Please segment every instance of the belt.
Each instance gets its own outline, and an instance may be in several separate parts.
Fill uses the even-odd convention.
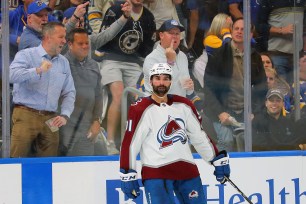
[[[56,113],[51,111],[38,110],[22,105],[16,105],[16,103],[14,107],[30,111],[36,113],[40,115],[53,115]]]

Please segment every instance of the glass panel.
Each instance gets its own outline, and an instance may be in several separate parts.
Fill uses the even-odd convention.
[[[305,117],[299,114],[305,110],[300,108],[304,102],[300,94],[304,95],[300,90],[300,85],[303,80],[300,76],[301,65],[300,61],[303,61],[304,39],[303,34],[305,19],[304,21],[305,9],[305,1],[264,1],[259,1],[259,13],[256,25],[256,29],[258,36],[258,47],[263,60],[267,79],[268,88],[273,91],[268,92],[265,103],[265,107],[256,120],[256,114],[253,123],[253,134],[254,150],[287,150],[300,149],[299,144],[305,142],[303,138],[302,132],[305,126],[301,125]]]
[[[220,150],[235,151],[299,149],[299,144],[306,143],[303,135],[306,119],[305,96],[306,82],[306,63],[304,39],[305,0],[286,1],[272,0],[240,0],[200,1],[194,0],[172,1],[144,0],[145,9],[136,6],[129,23],[125,24],[125,17],[121,18],[119,25],[125,25],[122,30],[115,22],[121,15],[119,6],[122,2],[116,1],[117,10],[108,10],[113,5],[110,0],[103,4],[89,2],[82,14],[65,1],[43,1],[55,10],[49,12],[48,21],[56,21],[68,18],[77,26],[84,27],[90,35],[90,41],[77,44],[71,36],[67,40],[70,46],[64,46],[62,54],[66,56],[70,48],[77,62],[88,67],[84,58],[80,61],[75,57],[85,53],[98,63],[97,72],[89,76],[96,78],[99,71],[102,75],[103,93],[97,97],[103,104],[97,114],[91,112],[90,120],[78,122],[78,118],[88,117],[87,112],[80,105],[82,100],[94,108],[95,101],[94,92],[90,92],[91,88],[85,88],[77,82],[77,93],[84,89],[82,96],[77,94],[77,100],[74,113],[68,124],[72,128],[69,137],[65,135],[67,146],[61,146],[60,150],[74,149],[77,156],[82,154],[77,151],[87,146],[98,149],[95,155],[107,154],[107,144],[113,153],[118,153],[126,126],[127,111],[130,104],[150,90],[149,70],[155,62],[167,62],[178,70],[175,75],[170,93],[185,96],[193,102],[202,117],[202,126]],[[32,24],[38,33],[34,32],[35,39],[26,42],[31,47],[40,45],[41,22],[47,21],[47,16],[39,12],[43,2],[37,3],[30,18],[23,8],[32,1],[23,1],[26,5],[19,5],[19,0],[10,0],[9,4],[10,16],[10,36],[6,39],[0,39],[10,43],[9,61],[10,64],[17,53],[21,35],[29,18],[33,20]],[[100,123],[102,128],[99,132],[96,143],[88,143],[87,136],[88,130],[94,122]],[[165,26],[163,32],[157,32],[166,19],[174,19],[181,23],[184,32],[169,30],[169,24]],[[179,54],[174,58],[166,58],[165,51],[172,43],[165,43],[165,38],[173,39],[173,48]],[[33,140],[28,148],[32,152],[28,156],[34,157],[39,150],[39,140]],[[194,84],[194,92],[183,88],[181,81],[190,77]],[[156,47],[162,57],[148,56]],[[36,72],[38,77],[42,68],[37,56]],[[72,69],[72,77],[77,77],[75,70],[79,67],[75,65]],[[267,98],[268,89],[276,89],[271,96]],[[67,33],[73,29],[65,20]],[[13,102],[9,101],[11,116],[13,111]],[[83,143],[76,142],[75,137],[82,138]],[[3,47],[1,43],[1,52],[7,52]],[[121,96],[124,95],[124,101],[121,105]],[[46,111],[57,111],[52,109],[42,109]],[[13,84],[8,89],[13,92]],[[59,135],[64,135],[62,127]],[[26,28],[26,32],[34,31]],[[112,72],[115,66],[117,72]],[[114,83],[123,80],[124,83]],[[19,105],[26,105],[19,101]],[[57,44],[55,39],[52,44]],[[144,15],[148,18],[140,18]],[[5,140],[7,146],[9,140]],[[85,76],[86,72],[80,75]]]

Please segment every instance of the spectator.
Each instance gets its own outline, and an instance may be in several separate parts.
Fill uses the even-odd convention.
[[[212,54],[214,49],[221,48],[222,44],[231,40],[231,35],[232,19],[226,14],[222,13],[218,14],[214,17],[210,27],[206,36],[203,42],[203,43],[208,54]]]
[[[274,65],[272,60],[270,56],[267,52],[263,52],[261,53],[260,53],[263,65],[265,69],[268,68],[273,68],[274,70]]]
[[[67,39],[68,41],[69,51],[65,56],[69,61],[71,72],[76,90],[76,94],[75,107],[67,124],[60,129],[60,153],[64,156],[85,156],[94,155],[94,145],[97,139],[98,134],[100,131],[100,124],[102,112],[102,95],[101,76],[97,62],[87,56],[90,50],[88,34],[83,28],[74,28],[68,35]]]
[[[228,2],[229,12],[231,16],[234,20],[238,18],[243,18],[243,0],[227,0]],[[251,22],[252,24],[256,24],[257,20],[258,11],[259,9],[260,1],[256,0],[252,0],[250,1],[251,17]]]
[[[116,34],[123,28],[127,21],[127,18],[124,17],[125,14],[126,16],[130,16],[131,10],[131,5],[127,2],[125,2],[122,6],[121,10],[124,15],[119,16],[121,17],[112,23],[107,29],[103,30],[97,34],[93,33],[89,35],[89,42],[90,48],[89,57],[95,57],[90,54],[93,52],[97,49],[104,45],[108,42],[113,39]],[[68,22],[72,17],[76,11],[77,7],[72,7],[68,9],[64,12],[65,23],[66,22]],[[83,16],[79,17],[79,18],[77,23],[75,23],[75,27],[80,28],[84,28],[84,18]],[[66,45],[63,49],[62,54],[66,54],[67,50],[68,52],[68,48]]]
[[[126,132],[125,133],[120,154],[120,166],[121,188],[127,197],[134,199],[140,195],[140,191],[137,177],[136,166],[136,156],[140,154],[142,169],[141,173],[147,200],[151,203],[159,204],[164,203],[175,203],[174,198],[174,191],[179,203],[206,203],[206,198],[201,180],[199,171],[195,163],[189,147],[189,142],[193,145],[205,161],[214,165],[216,178],[222,184],[226,182],[226,177],[230,177],[230,172],[229,159],[225,151],[218,152],[215,146],[201,127],[201,118],[198,114],[195,108],[188,99],[180,96],[168,94],[171,85],[172,75],[172,68],[166,63],[158,63],[153,65],[150,70],[150,82],[153,90],[151,95],[138,101],[130,107]]]
[[[43,24],[47,23],[48,21],[48,12],[52,10],[47,6],[47,5],[40,1],[34,1],[29,5],[28,10],[28,16],[27,25],[22,34],[20,38],[20,42],[18,48],[20,50],[27,48],[39,46],[41,42],[41,33]],[[79,5],[75,12],[75,14],[73,18],[66,24],[67,32],[68,32],[73,28],[74,28],[75,23],[79,20],[75,17],[83,16],[85,12],[85,9],[86,5],[90,2],[86,2],[86,3]]]
[[[304,55],[302,55],[299,60],[299,66],[300,76],[299,74],[300,80],[299,79],[300,87],[300,102],[299,106],[301,110],[301,118],[306,118],[306,105],[305,107],[306,101],[306,56]],[[293,83],[292,85],[291,90],[294,94],[295,90],[294,88],[295,86]],[[292,99],[292,104],[291,102],[292,107],[296,108],[299,107],[294,105],[294,101]]]
[[[19,4],[17,8],[13,10],[10,10],[9,15],[9,22],[10,34],[9,38],[10,42],[10,60],[11,62],[14,58],[14,57],[18,50],[18,45],[20,41],[20,37],[27,23],[28,9],[29,4],[30,4],[35,0],[24,0],[23,2]],[[54,19],[51,15],[47,15],[50,20],[51,21],[55,21],[55,17]],[[0,12],[0,24],[2,21],[2,16]]]
[[[204,102],[204,110],[207,115],[213,122],[217,135],[218,141],[217,146],[228,151],[236,151],[235,142],[233,135],[233,126],[239,124],[243,122],[244,110],[244,78],[243,57],[244,51],[243,40],[243,19],[236,19],[233,24],[232,29],[232,40],[226,43],[220,48],[214,52],[214,54],[209,57],[204,77],[204,93],[205,97]],[[255,113],[261,110],[264,103],[265,94],[267,89],[266,84],[266,78],[260,55],[252,48],[251,57],[251,63],[252,107],[252,112]],[[238,122],[238,124],[232,122],[234,117]]]
[[[195,79],[199,82],[201,89],[205,88],[204,87],[204,75],[208,60],[208,56],[206,50],[204,49],[202,54],[195,60],[194,66],[192,70],[192,73]]]
[[[300,71],[300,89],[301,101],[300,107],[304,109],[304,112],[306,112],[306,106],[305,108],[306,98],[306,57],[305,55],[301,57],[299,61]],[[305,116],[304,114],[305,118],[306,118],[306,113]]]
[[[102,83],[108,87],[112,95],[112,99],[108,110],[107,117],[108,149],[109,154],[119,154],[119,151],[116,149],[115,140],[116,131],[120,121],[121,105],[121,98],[124,88],[130,86],[134,86],[142,72],[143,59],[147,54],[151,52],[154,44],[153,35],[156,27],[153,14],[148,9],[143,6],[142,1],[135,0],[131,0],[132,9],[131,16],[124,14],[124,17],[128,19],[128,21],[119,33],[109,42],[98,50],[105,53],[103,57],[104,59],[101,65]],[[122,15],[121,6],[117,4],[109,8],[105,15],[102,25],[102,30],[107,28]]]
[[[305,38],[302,37],[303,30],[304,14],[304,10],[305,0],[295,1],[282,0],[276,1],[262,0],[259,7],[259,13],[256,28],[259,34],[264,40],[265,51],[268,50],[270,55],[278,74],[286,80],[289,84],[293,84],[293,53],[294,49],[300,51],[304,48],[306,51],[306,43],[303,43]],[[294,31],[297,32],[297,47],[295,47],[293,40],[293,35]]]
[[[286,115],[286,114],[291,112],[291,106],[292,94],[290,88],[290,86],[283,78],[279,77],[279,76],[274,68],[265,68],[265,71],[267,79],[267,84],[269,89],[275,88],[280,90],[282,93],[284,97],[284,110],[283,114]]]
[[[196,55],[196,56],[200,56],[202,54],[204,47],[203,40],[211,24],[212,20],[217,13],[217,8],[216,10],[215,8],[215,12],[212,11],[214,7],[217,3],[217,1],[213,1],[209,3],[213,6],[208,7],[206,1],[191,0],[187,0],[186,5],[187,3],[187,8],[189,11],[188,31],[187,40],[187,48],[190,49],[192,48]]]
[[[290,150],[299,149],[298,144],[305,143],[306,139],[301,137],[301,135],[296,134],[295,127],[297,127],[292,120],[282,115],[282,111],[284,103],[284,97],[280,89],[270,89],[266,96],[266,100],[265,104],[266,108],[261,113],[256,114],[252,122],[253,132],[253,150],[257,151],[272,150]]]
[[[56,10],[59,10],[64,11],[71,7],[77,7],[77,6],[86,2],[89,2],[89,0],[84,0],[86,1],[82,0],[60,0],[59,5],[58,3],[55,7]]]
[[[10,42],[10,60],[11,62],[14,58],[14,57],[18,50],[18,45],[20,41],[20,36],[22,32],[24,27],[26,26],[27,18],[27,12],[28,6],[33,0],[27,0],[20,4],[19,4],[17,8],[9,12],[9,22],[10,34],[9,38]],[[0,13],[0,22],[2,22],[2,16]]]
[[[61,50],[66,41],[65,38],[66,32],[64,27],[61,23],[51,22],[44,25],[42,32],[42,43],[40,46],[19,51],[10,66],[10,82],[14,84],[13,93],[13,101],[15,105],[13,112],[12,119],[13,124],[12,128],[11,145],[11,157],[28,157],[32,143],[35,141],[37,152],[36,156],[57,156],[59,137],[58,128],[66,124],[74,108],[75,94],[75,89],[68,61],[64,56],[60,55]],[[58,109],[58,102],[61,102],[60,115],[56,113]]]
[[[179,22],[178,13],[177,15],[176,5],[178,5],[182,4],[183,0],[144,0],[144,4],[146,8],[147,8],[151,11],[154,16],[155,21],[156,25],[156,30],[160,30],[159,29],[164,22],[165,21],[171,19],[173,19]],[[185,32],[181,33],[181,39],[185,39]]]
[[[173,69],[173,79],[171,89],[169,93],[179,95],[185,97],[192,94],[194,86],[193,82],[190,78],[188,67],[188,63],[186,55],[178,49],[180,42],[180,33],[186,30],[175,20],[166,20],[162,25],[159,30],[160,43],[157,46],[145,59],[143,67],[144,78],[145,84],[145,89],[148,93],[152,91],[152,88],[150,84],[149,73],[150,68],[156,63],[166,63],[170,64]],[[180,81],[184,79],[184,78],[189,79],[185,82],[187,86],[184,89]]]

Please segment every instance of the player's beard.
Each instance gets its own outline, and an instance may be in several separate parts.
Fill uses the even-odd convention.
[[[162,96],[166,95],[170,88],[170,85],[169,87],[162,85],[160,86],[153,86],[153,92],[160,97],[164,97]]]

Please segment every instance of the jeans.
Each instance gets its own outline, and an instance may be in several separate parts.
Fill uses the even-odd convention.
[[[274,53],[270,55],[273,62],[275,68],[279,76],[286,80],[287,83],[292,84],[293,82],[293,55],[291,54],[281,54],[279,55]]]
[[[229,125],[224,125],[219,122],[213,122],[213,125],[217,134],[217,147],[221,152],[221,150],[225,150],[229,152],[240,151],[244,151],[244,131],[242,130],[236,131],[237,127]],[[232,117],[234,117],[238,122],[242,123],[243,121],[243,117],[244,113],[242,110],[242,112],[238,114],[230,110],[225,112],[229,113]]]

